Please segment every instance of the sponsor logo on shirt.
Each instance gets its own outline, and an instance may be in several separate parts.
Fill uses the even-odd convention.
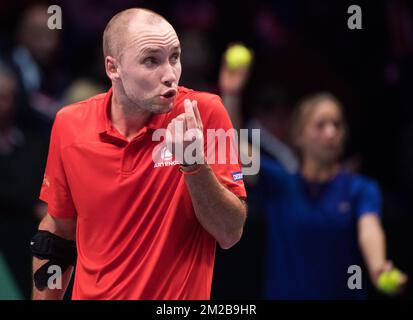
[[[161,148],[160,153],[160,160],[154,163],[154,168],[161,167],[172,166],[177,165],[180,163],[176,160],[174,160],[174,156],[173,155],[168,149],[165,145],[164,147]]]
[[[240,172],[234,172],[232,173],[233,181],[238,181],[243,179],[243,174],[240,170]]]
[[[161,150],[161,159],[164,161],[171,161],[173,157],[173,154],[169,151],[167,147],[163,147]]]
[[[50,182],[47,176],[46,175],[45,173],[43,181],[43,185],[47,187],[50,187]]]

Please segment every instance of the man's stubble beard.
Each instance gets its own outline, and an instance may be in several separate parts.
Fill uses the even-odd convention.
[[[125,113],[128,115],[136,117],[143,113],[160,114],[167,113],[171,111],[173,106],[173,102],[168,105],[163,105],[158,103],[147,101],[149,102],[143,102],[140,104],[134,102],[128,97],[129,102],[125,108]]]

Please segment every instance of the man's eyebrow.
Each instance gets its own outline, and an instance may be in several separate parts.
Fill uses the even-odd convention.
[[[149,47],[151,48],[142,49],[142,54],[156,54],[162,52],[162,50],[158,48]],[[181,50],[181,46],[179,45],[172,47],[172,51],[179,51]]]
[[[161,52],[163,50],[156,48],[147,48],[143,50],[142,49],[142,54],[152,54]]]

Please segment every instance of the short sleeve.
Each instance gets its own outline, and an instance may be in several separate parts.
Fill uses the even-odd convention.
[[[246,192],[243,180],[243,176],[241,167],[239,163],[238,143],[237,134],[234,129],[228,114],[219,96],[214,96],[206,105],[204,110],[200,109],[201,117],[206,116],[203,120],[204,131],[205,151],[207,162],[211,167],[221,184],[222,184],[239,198],[246,199]]]
[[[48,213],[54,217],[65,219],[76,218],[76,211],[73,203],[64,168],[64,164],[62,158],[62,146],[61,148],[62,138],[61,120],[58,112],[54,122],[51,133],[49,148],[45,172],[43,182],[41,187],[39,199],[47,203],[48,205]]]
[[[379,187],[377,183],[371,180],[367,180],[359,185],[358,198],[356,212],[357,218],[359,218],[363,215],[367,213],[372,214],[377,214],[380,218],[382,213],[381,206],[381,192]]]

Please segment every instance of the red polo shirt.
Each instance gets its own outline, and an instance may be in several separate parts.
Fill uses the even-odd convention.
[[[45,176],[40,195],[40,199],[48,203],[48,213],[56,218],[77,218],[77,231],[76,235],[78,256],[72,299],[209,299],[210,295],[216,244],[215,239],[198,223],[184,178],[172,156],[159,142],[151,140],[155,129],[166,128],[171,119],[184,112],[183,102],[186,98],[197,101],[205,131],[212,128],[228,130],[233,127],[219,96],[179,87],[178,94],[171,112],[152,116],[145,127],[143,127],[129,143],[112,125],[109,116],[112,91],[66,107],[58,112],[53,126]],[[220,182],[240,198],[246,197],[243,181],[237,173],[241,171],[238,164],[211,165]]]

